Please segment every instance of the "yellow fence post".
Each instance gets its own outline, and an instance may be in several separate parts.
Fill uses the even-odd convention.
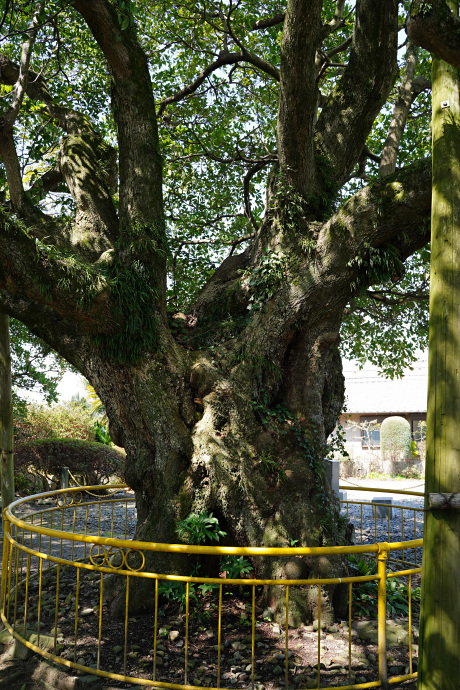
[[[4,611],[6,600],[6,591],[8,568],[9,544],[10,527],[10,523],[8,519],[3,515],[3,548],[2,565],[1,588],[1,607],[2,611]]]
[[[379,677],[381,686],[384,690],[388,690],[387,660],[386,643],[386,576],[387,558],[390,547],[388,543],[380,543],[378,554],[378,639],[379,669]]]

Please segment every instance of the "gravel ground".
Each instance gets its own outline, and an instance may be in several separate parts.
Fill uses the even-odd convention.
[[[361,501],[363,505],[357,505],[342,503],[342,512],[348,514],[355,527],[355,538],[356,544],[366,544],[380,542],[387,542],[391,543],[423,538],[423,497],[398,494],[394,491],[411,491],[423,493],[424,489],[424,484],[423,480],[410,479],[406,480],[386,479],[382,480],[349,478],[349,480],[341,480],[341,490],[346,492],[346,499],[350,501]],[[400,552],[403,564],[421,565],[422,551],[420,547],[419,549]],[[373,498],[386,499],[393,504],[390,515],[388,509],[381,508],[376,515],[374,507],[371,503]],[[360,491],[359,487],[377,489],[374,491]],[[378,516],[381,512],[385,516]]]

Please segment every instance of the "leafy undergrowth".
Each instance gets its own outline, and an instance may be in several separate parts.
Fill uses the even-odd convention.
[[[409,616],[409,589],[406,578],[388,578],[386,584],[386,605],[387,617]],[[378,589],[377,582],[369,581],[354,586],[353,606],[354,612],[361,616],[376,616],[378,607]],[[377,575],[377,565],[375,559],[369,559],[352,555],[348,557],[348,563],[353,575],[360,576]],[[412,615],[419,616],[421,589],[418,576],[411,588]]]

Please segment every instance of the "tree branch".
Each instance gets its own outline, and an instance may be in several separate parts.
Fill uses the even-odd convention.
[[[416,99],[418,95],[427,90],[431,90],[432,86],[432,81],[422,76],[416,76],[413,81],[412,94],[412,103]]]
[[[353,40],[353,35],[352,35],[347,38],[347,39],[337,46],[329,51],[326,55],[328,59],[329,59],[335,55],[340,53],[344,51],[352,44]]]
[[[250,31],[261,30],[275,26],[284,22],[285,16],[285,12],[281,12],[270,18],[258,20],[251,26]]]
[[[406,52],[406,62],[399,90],[398,98],[395,104],[387,136],[384,143],[379,171],[382,176],[390,174],[395,171],[399,148],[413,99],[413,85],[418,54],[418,47],[411,41],[409,41]]]
[[[353,35],[353,40],[348,63],[336,87],[330,95],[319,116],[316,131],[319,152],[327,159],[331,167],[330,173],[335,183],[340,186],[348,179],[362,151],[376,116],[385,102],[392,87],[396,73],[397,63],[398,3],[394,0],[383,0],[377,4],[374,0],[358,0],[356,4],[356,18]],[[375,50],[375,45],[379,45],[379,51]]]
[[[406,19],[406,30],[408,35],[415,44],[427,50],[455,67],[460,69],[460,19],[453,14],[444,0],[432,0],[428,3],[421,0],[413,0]]]
[[[162,188],[162,172],[163,160],[160,152],[153,90],[146,56],[137,39],[134,22],[131,17],[127,27],[122,30],[114,4],[106,0],[75,0],[73,6],[83,17],[108,62],[112,83],[112,108],[116,125],[119,148],[119,178],[120,182],[119,203],[120,228],[124,242],[131,247],[132,255],[141,257],[145,265],[152,264],[152,281],[156,282],[161,295],[165,292],[166,258],[164,250],[166,239],[164,219]],[[138,232],[142,226],[142,238]]]
[[[250,233],[235,239],[226,241],[223,242],[217,239],[211,239],[205,238],[201,239],[179,240],[178,251],[185,245],[212,245],[217,244],[225,246],[231,246],[233,247],[243,243],[249,241],[255,237],[255,233]]]
[[[97,259],[103,251],[109,249],[118,237],[118,218],[108,187],[109,180],[104,169],[109,168],[114,151],[97,135],[86,116],[72,109],[63,107],[55,103],[48,90],[45,81],[40,75],[30,72],[26,92],[31,99],[42,102],[49,116],[58,120],[59,125],[69,134],[61,142],[59,166],[64,179],[77,205],[77,217],[73,233],[67,238],[72,246],[81,252],[88,258]],[[15,144],[11,141],[7,150],[8,140],[0,144],[3,157],[7,156],[9,175],[9,186],[13,203],[20,204],[22,217],[28,210],[28,219],[33,226],[40,219],[36,233],[39,238],[52,234],[56,238],[58,228],[54,220],[50,219],[37,208],[33,209],[31,202],[26,203],[16,153],[10,146]],[[20,77],[20,68],[5,56],[0,54],[0,71],[3,83],[14,85]],[[50,227],[43,230],[42,225],[53,225],[53,231]],[[65,239],[61,238],[57,243],[62,244]]]
[[[12,207],[17,216],[27,223],[28,227],[35,237],[41,240],[47,238],[59,244],[64,243],[60,234],[61,228],[54,218],[44,213],[27,198],[24,190],[21,171],[18,157],[14,141],[12,127],[5,130],[0,130],[0,152],[5,168]]]
[[[285,378],[295,399],[303,401],[305,379],[299,376],[299,369],[307,347],[311,347],[311,329],[319,328],[323,335],[315,346],[321,351],[337,342],[344,308],[356,292],[373,284],[380,268],[382,275],[390,269],[393,258],[396,263],[404,261],[409,255],[429,241],[429,222],[431,202],[431,160],[417,163],[358,192],[326,223],[319,230],[313,255],[309,252],[291,274],[288,269],[284,282],[239,338],[248,361],[251,357],[266,358],[275,365],[282,362],[289,372]],[[309,329],[299,328],[299,323],[308,323]],[[267,328],[271,338],[266,338]]]
[[[10,6],[11,0],[6,0],[3,13],[0,22],[0,32],[3,28],[3,26],[6,20],[7,15],[10,8]]]
[[[416,301],[428,301],[429,297],[429,292],[422,293],[418,292],[410,292],[401,294],[397,297],[390,298],[387,295],[381,294],[377,291],[367,290],[367,296],[374,301],[382,303],[388,306],[396,306],[409,303]],[[395,293],[389,293],[393,295]]]
[[[370,159],[379,164],[380,164],[381,158],[381,157],[374,153],[366,146],[363,149],[363,153],[365,157]]]
[[[0,153],[5,169],[12,207],[20,218],[23,214],[27,203],[24,190],[20,166],[15,146],[13,135],[13,126],[5,128],[0,127]]]
[[[9,292],[3,288],[3,281],[0,277],[0,311],[20,320],[37,336],[45,340],[62,356],[80,370],[84,371],[84,361],[80,360],[84,338],[78,323],[69,321],[66,317],[46,304],[37,302],[24,296]]]
[[[62,333],[63,338],[68,330],[82,334],[97,333],[115,327],[110,322],[114,317],[107,307],[110,293],[107,279],[96,269],[77,261],[55,247],[46,245],[35,238],[20,224],[0,208],[0,300],[7,312],[29,326],[48,320],[48,324],[43,323],[43,328],[54,330],[53,322],[58,318],[66,322],[67,326]],[[53,346],[56,336],[51,340],[42,333],[36,333]],[[83,311],[81,305],[85,300],[88,308]]]
[[[38,18],[45,2],[41,0],[34,14],[27,30],[28,37],[22,44],[20,65],[14,85],[12,102],[9,109],[0,119],[0,153],[5,166],[12,206],[16,213],[21,217],[26,201],[19,163],[14,144],[13,133],[13,127],[19,114],[27,87],[31,55],[37,32]]]
[[[55,102],[49,92],[45,81],[42,76],[30,70],[26,89],[26,93],[32,100],[41,102],[45,105],[45,109],[51,118],[56,119],[61,129],[70,134],[78,134],[84,131],[94,131],[87,117],[84,115],[70,108],[63,107]],[[7,85],[14,86],[19,78],[20,68],[5,55],[0,54],[0,73],[1,81]]]
[[[352,284],[364,264],[358,260],[372,247],[377,249],[389,243],[398,251],[400,261],[404,261],[410,255],[429,241],[429,220],[431,208],[431,159],[416,162],[372,185],[361,190],[350,199],[343,206],[321,229],[317,249],[324,267],[335,275],[338,268],[329,257],[335,255],[336,261],[349,266],[349,270],[342,279]],[[340,253],[334,251],[334,244],[340,236]]]
[[[218,69],[226,65],[236,64],[240,62],[246,62],[251,64],[275,79],[279,82],[280,78],[279,70],[274,66],[245,49],[238,52],[227,52],[223,51],[216,60],[204,69],[192,83],[184,87],[172,95],[162,100],[159,104],[157,115],[158,118],[162,117],[166,107],[170,104],[182,101],[197,90],[205,80],[209,76]]]
[[[36,179],[28,191],[30,192],[31,196],[37,195],[39,199],[43,199],[48,193],[55,190],[60,184],[64,182],[64,177],[60,169],[55,167],[48,170]]]
[[[336,0],[336,6],[333,19],[328,23],[323,26],[322,32],[323,38],[325,38],[340,28],[343,24],[343,13],[345,8],[346,0]]]
[[[13,97],[11,106],[9,110],[5,115],[1,124],[5,129],[12,128],[18,116],[26,90],[28,81],[30,61],[33,47],[36,37],[38,29],[38,18],[44,6],[44,0],[42,0],[38,5],[27,30],[28,38],[22,44],[20,65],[18,77],[13,90]]]
[[[317,105],[316,68],[315,69],[316,53],[320,46],[322,38],[321,10],[323,4],[321,0],[288,0],[281,44],[280,94],[277,127],[277,146],[280,158],[280,166],[287,181],[300,195],[306,195],[312,191],[315,179],[314,154],[314,127]]]
[[[256,232],[259,230],[259,226],[256,221],[252,212],[250,198],[250,182],[253,176],[256,174],[266,166],[271,164],[271,161],[261,161],[252,166],[248,171],[245,176],[243,180],[245,215],[250,221],[254,228]]]

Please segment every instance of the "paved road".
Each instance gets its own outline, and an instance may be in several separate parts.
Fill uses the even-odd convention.
[[[424,493],[424,479],[406,479],[402,480],[394,479],[376,479],[364,478],[362,479],[350,478],[340,480],[340,485],[347,493],[347,499],[352,500],[362,500],[371,501],[372,498],[377,497],[381,498],[385,497],[389,497],[393,498],[393,502],[404,505],[408,504],[413,507],[423,507],[423,498],[419,497],[401,496],[400,494],[391,492],[392,490],[399,491],[411,491]],[[364,487],[375,488],[376,492],[360,492],[358,487]],[[378,489],[386,491],[378,491]]]

